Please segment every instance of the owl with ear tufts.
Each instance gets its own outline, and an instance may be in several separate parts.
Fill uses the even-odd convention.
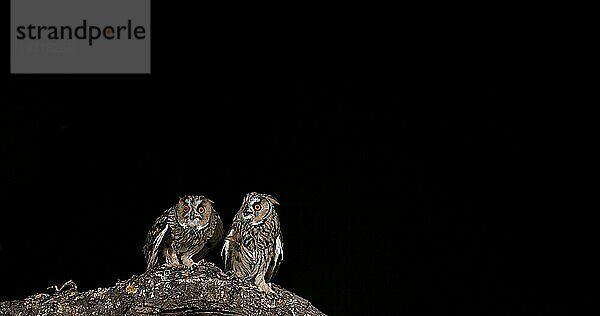
[[[280,224],[275,208],[280,203],[270,195],[253,192],[247,194],[243,200],[241,208],[235,216],[230,230],[225,239],[221,254],[225,264],[225,271],[232,271],[235,276],[251,281],[264,293],[273,294],[274,292],[268,283],[274,276],[283,258],[283,247]]]
[[[163,263],[170,267],[180,267],[184,265],[191,268],[194,263],[193,257],[200,261],[223,237],[223,224],[218,214],[213,207],[213,201],[203,196],[187,195],[179,199],[178,203],[168,209],[156,220],[148,234],[144,250],[148,271]]]

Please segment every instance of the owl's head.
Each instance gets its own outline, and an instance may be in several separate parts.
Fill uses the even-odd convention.
[[[251,221],[252,225],[258,225],[263,223],[265,219],[269,217],[274,211],[274,205],[279,205],[279,202],[273,197],[269,195],[253,192],[246,195],[243,201],[241,210],[243,218]]]
[[[209,223],[210,218],[213,211],[213,201],[203,196],[187,195],[180,198],[176,208],[178,222],[183,225],[189,226],[193,226],[197,228],[205,228]]]

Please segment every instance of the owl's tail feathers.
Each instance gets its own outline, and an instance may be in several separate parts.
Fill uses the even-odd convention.
[[[159,246],[160,246],[165,235],[169,228],[169,226],[166,226],[159,234],[154,242],[151,254],[148,258],[147,266],[147,270],[149,270],[156,266],[157,260],[158,260],[158,256]]]

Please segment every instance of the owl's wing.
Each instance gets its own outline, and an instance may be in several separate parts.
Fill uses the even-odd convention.
[[[233,268],[232,265],[232,252],[237,250],[235,249],[239,249],[239,245],[241,241],[240,235],[238,231],[239,228],[235,220],[228,234],[225,238],[224,244],[222,249],[221,254],[224,264],[225,271],[229,271]]]
[[[206,242],[206,243],[199,253],[195,256],[200,259],[205,257],[208,252],[212,249],[220,242],[223,237],[224,232],[223,228],[223,224],[218,214],[215,213],[213,219],[216,223],[213,234]]]
[[[281,235],[278,235],[275,241],[274,248],[274,255],[272,259],[269,263],[268,269],[265,275],[265,279],[268,283],[276,273],[283,259],[283,244],[281,240]]]
[[[165,236],[169,229],[167,214],[163,214],[156,220],[148,234],[147,237],[146,243],[144,247],[144,252],[147,262],[147,269],[149,270],[154,267],[155,267],[158,259],[158,255],[162,245],[165,239]]]
[[[211,248],[215,246],[217,244],[223,239],[224,231],[223,225],[222,221],[218,215],[217,216],[216,214],[215,219],[217,222],[213,235],[209,241],[209,243],[211,246]]]
[[[221,256],[223,260],[224,264],[224,268],[226,272],[232,269],[231,258],[231,247],[230,240],[229,238],[232,233],[232,230],[225,239],[224,244],[221,251]]]

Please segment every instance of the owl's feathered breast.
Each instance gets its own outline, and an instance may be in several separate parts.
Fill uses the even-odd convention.
[[[199,246],[206,240],[207,233],[209,226],[205,227],[204,229],[197,226],[190,225],[185,222],[181,223],[177,219],[177,212],[171,212],[168,217],[168,227],[169,225],[173,249],[177,252],[180,252],[189,250]]]

